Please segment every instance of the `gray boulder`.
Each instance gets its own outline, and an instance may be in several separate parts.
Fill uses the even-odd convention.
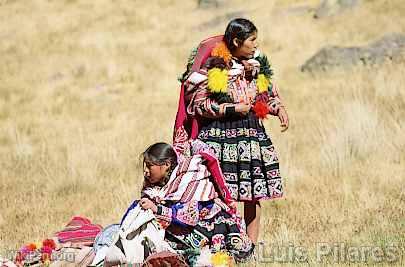
[[[246,17],[246,15],[244,12],[240,11],[234,11],[236,12],[231,12],[224,15],[217,16],[213,18],[206,22],[200,24],[197,28],[198,30],[202,31],[208,29],[210,29],[219,25],[220,25],[224,27],[228,24],[230,20],[237,18]]]
[[[304,63],[301,67],[301,71],[306,72],[320,71],[321,70],[325,71],[332,68],[341,67],[347,67],[357,65],[372,65],[379,64],[385,61],[385,60],[400,61],[404,60],[405,48],[405,35],[397,34],[389,34],[377,41],[372,43],[369,45],[361,47],[345,47],[329,46],[322,49]]]
[[[314,14],[314,18],[321,18],[338,14],[347,9],[353,8],[359,4],[361,0],[322,0],[320,6],[316,9]]]
[[[216,0],[198,0],[198,7],[201,8],[216,8],[220,6],[221,2],[222,1]]]

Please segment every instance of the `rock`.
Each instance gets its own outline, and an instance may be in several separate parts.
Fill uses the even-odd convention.
[[[214,17],[214,18],[208,21],[203,23],[198,26],[198,30],[202,30],[209,29],[215,27],[219,25],[223,25],[224,30],[229,21],[235,18],[245,17],[245,13],[238,11],[236,12],[231,12],[224,15]]]
[[[355,65],[371,65],[380,64],[386,60],[391,60],[395,62],[401,61],[404,59],[405,49],[405,35],[397,34],[391,34],[383,36],[383,38],[366,46],[360,47],[344,47],[330,46],[323,48],[304,63],[301,67],[301,71],[306,72],[310,72],[322,70],[325,71],[331,68],[340,67],[347,67]]]
[[[356,6],[360,3],[360,0],[322,0],[320,6],[316,9],[314,14],[314,18],[321,18],[338,14],[343,11],[347,9],[352,8]]]
[[[198,8],[215,8],[219,7],[220,3],[220,1],[216,0],[198,0]]]

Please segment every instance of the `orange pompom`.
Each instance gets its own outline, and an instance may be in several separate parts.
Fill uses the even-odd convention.
[[[211,56],[215,57],[219,57],[224,59],[224,61],[228,64],[230,61],[232,57],[232,55],[230,51],[226,45],[224,41],[220,42],[215,46],[211,52]]]
[[[30,251],[34,251],[34,250],[38,249],[35,243],[31,243],[27,245],[27,249]]]

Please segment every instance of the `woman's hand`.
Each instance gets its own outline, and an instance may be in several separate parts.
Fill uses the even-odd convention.
[[[251,71],[253,70],[253,66],[252,64],[247,61],[249,60],[243,60],[241,61],[244,66],[245,71]]]
[[[142,198],[139,203],[140,207],[145,210],[150,209],[155,213],[157,212],[157,207],[150,199],[146,198]]]
[[[288,114],[283,106],[282,105],[279,109],[278,116],[281,123],[282,130],[281,131],[283,132],[287,130],[289,126]]]
[[[239,103],[235,105],[235,111],[244,115],[247,115],[249,112],[251,108],[251,104],[249,103],[250,104],[243,103]]]

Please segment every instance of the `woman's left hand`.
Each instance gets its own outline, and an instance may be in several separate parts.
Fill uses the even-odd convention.
[[[282,130],[281,131],[283,132],[287,130],[289,126],[288,114],[283,106],[282,105],[279,109],[278,116],[281,123]]]
[[[150,199],[146,198],[142,198],[139,203],[140,207],[145,210],[150,209],[155,213],[157,212],[157,207]]]

